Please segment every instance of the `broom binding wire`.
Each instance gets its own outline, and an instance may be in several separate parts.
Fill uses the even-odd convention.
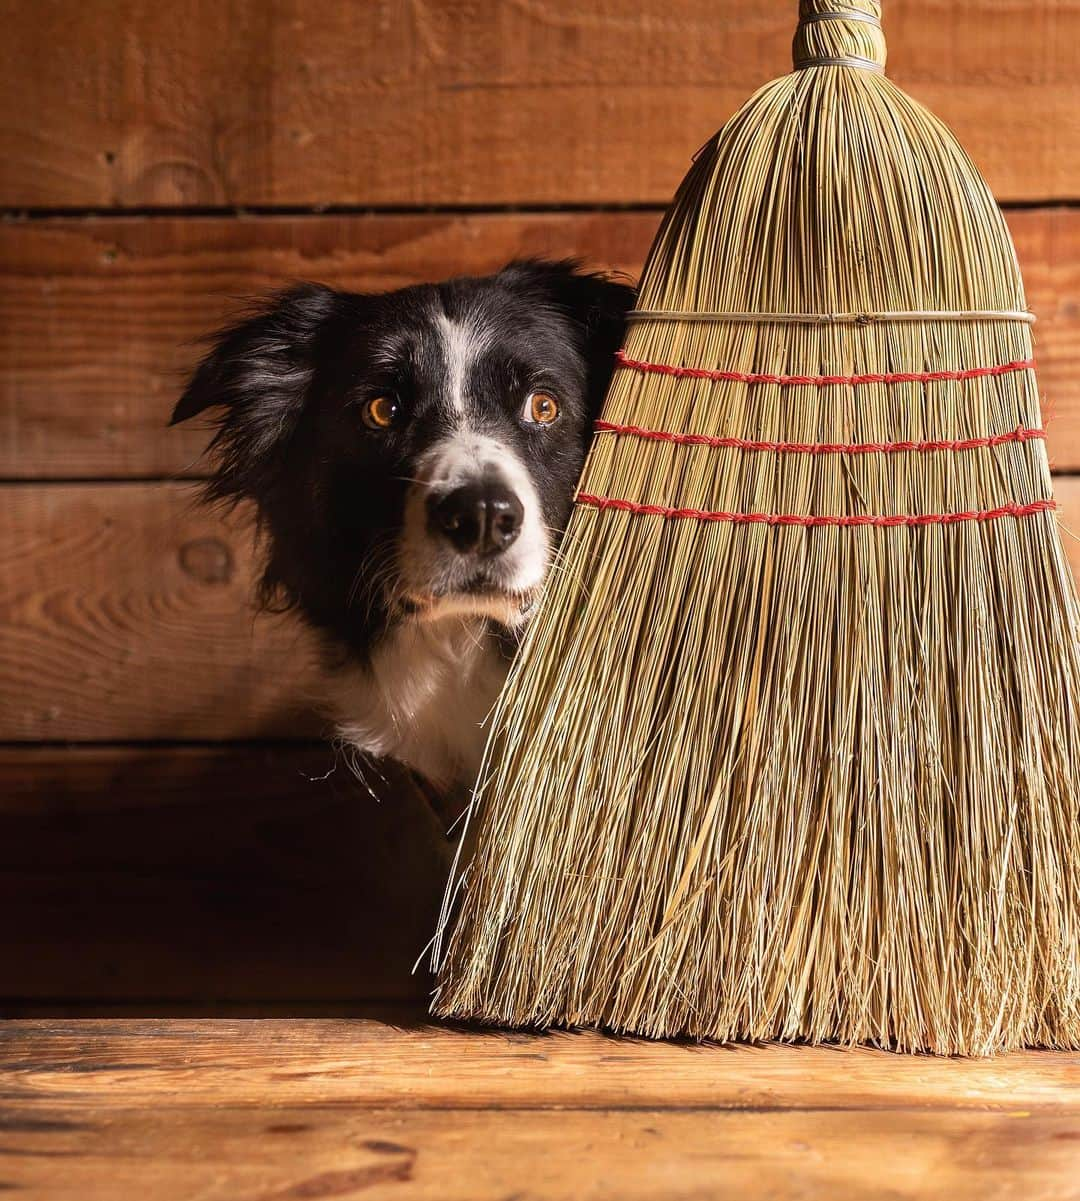
[[[883,322],[918,321],[1018,321],[1033,325],[1037,319],[1033,313],[1012,311],[923,311],[911,312],[818,314],[800,313],[698,312],[663,310],[646,310],[638,308],[627,313],[627,321],[642,320],[657,321],[664,320],[708,322],[765,324],[809,324],[813,325],[850,324],[866,325]]]

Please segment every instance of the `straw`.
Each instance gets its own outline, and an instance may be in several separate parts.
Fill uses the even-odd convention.
[[[1007,227],[978,172],[943,124],[888,81],[876,0],[804,0],[793,55],[799,69],[759,90],[694,160],[655,241],[557,567],[493,717],[490,745],[442,918],[435,1013],[515,1026],[590,1025],[645,1035],[867,1043],[904,1050],[983,1054],[1020,1045],[1080,1046],[1080,838],[1077,821],[1079,660],[1076,592],[1055,525],[1026,302]]]

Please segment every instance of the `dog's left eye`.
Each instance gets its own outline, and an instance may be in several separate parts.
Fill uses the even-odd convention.
[[[556,398],[548,392],[537,391],[532,393],[527,397],[522,414],[522,419],[527,422],[535,424],[550,424],[556,420],[559,414],[559,407]]]
[[[384,430],[390,428],[398,418],[399,408],[397,401],[392,397],[383,395],[373,398],[366,402],[362,411],[363,422],[370,428],[378,430]]]

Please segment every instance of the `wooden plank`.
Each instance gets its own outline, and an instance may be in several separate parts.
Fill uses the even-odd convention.
[[[257,218],[51,220],[0,224],[0,424],[0,475],[10,478],[97,478],[198,472],[207,434],[196,426],[168,431],[164,423],[199,350],[195,340],[238,310],[237,297],[266,291],[296,278],[312,278],[349,289],[377,290],[458,274],[493,270],[516,255],[583,256],[588,262],[636,275],[660,219],[657,212],[598,214],[539,214]],[[1051,454],[1059,470],[1080,470],[1080,209],[1015,210],[1008,215],[1026,273],[1031,304],[1041,318],[1036,330],[1042,388],[1048,400]]]
[[[182,822],[192,817],[182,810],[214,802],[232,810],[257,798],[260,805],[270,807],[300,803],[329,771],[336,778],[330,788],[349,778],[348,767],[329,743],[267,743],[211,745],[108,744],[100,745],[0,745],[0,821],[20,821],[26,818],[80,831],[104,814],[115,814],[118,821],[130,811],[176,810],[175,821]],[[11,867],[11,851],[26,852],[26,840],[0,839],[0,854]],[[24,866],[35,862],[51,836],[45,833],[39,846],[25,855]],[[380,764],[377,770],[384,775],[389,766]],[[51,854],[63,853],[55,842]]]
[[[40,1000],[201,1004],[422,999],[429,985],[425,974],[411,971],[432,933],[448,862],[448,844],[432,809],[404,775],[387,764],[364,769],[370,792],[330,747],[127,748],[0,748],[0,1009]]]
[[[1023,271],[1028,304],[1038,319],[1033,330],[1048,452],[1055,471],[1080,471],[1080,209],[1013,210],[1006,213]]]
[[[311,6],[300,0],[192,0],[180,6],[139,0],[40,0],[32,6],[4,0],[0,68],[6,94],[0,133],[0,203],[6,206],[398,205],[667,203],[693,152],[756,87],[789,69],[796,7],[743,0],[642,0],[629,12],[619,0],[496,0]],[[886,10],[891,76],[953,125],[1002,198],[1039,200],[1080,197],[1080,4],[1073,0],[894,1]]]
[[[197,505],[193,489],[180,485],[111,485],[7,486],[0,490],[0,629],[0,740],[231,739],[319,733],[327,724],[312,714],[317,692],[310,644],[286,618],[253,618],[253,542],[246,522],[221,518]]]
[[[1021,1052],[993,1059],[953,1060],[858,1049],[782,1046],[710,1046],[609,1037],[591,1032],[535,1034],[472,1030],[436,1024],[419,1013],[404,1025],[374,1019],[162,1020],[67,1020],[8,1021],[0,1025],[0,1087],[10,1103],[67,1106],[98,1092],[125,1109],[152,1105],[157,1097],[171,1096],[178,1107],[257,1105],[271,1095],[279,1105],[335,1105],[380,1109],[679,1109],[888,1111],[921,1110],[1034,1111],[1080,1115],[1080,1053]]]
[[[151,1109],[116,1109],[100,1094],[75,1107],[8,1109],[0,1149],[0,1183],[40,1201],[114,1201],[118,1197],[152,1197],[158,1201],[300,1201],[305,1198],[402,1198],[408,1201],[503,1201],[510,1197],[550,1201],[695,1201],[703,1197],[760,1201],[793,1197],[808,1201],[983,1201],[1018,1197],[1038,1201],[1075,1196],[1077,1116],[1036,1113],[757,1112],[652,1110],[588,1113],[380,1111],[278,1106],[270,1094],[259,1106],[178,1108],[165,1096]]]
[[[0,491],[0,741],[222,740],[317,735],[329,726],[316,712],[321,689],[309,639],[291,618],[253,614],[253,558],[248,527],[197,507],[192,487],[178,484],[8,484]],[[1080,564],[1080,477],[1058,477],[1056,483],[1066,549],[1077,572]]]
[[[352,290],[383,290],[464,273],[484,273],[519,255],[582,256],[597,264],[636,272],[659,223],[658,212],[607,215],[419,216],[234,219],[37,221],[0,224],[0,261],[7,271],[0,288],[0,421],[9,434],[0,444],[0,474],[10,478],[134,476],[197,470],[207,434],[196,425],[170,430],[165,426],[185,376],[199,354],[198,339],[240,309],[236,298],[265,292],[297,279],[314,279]]]

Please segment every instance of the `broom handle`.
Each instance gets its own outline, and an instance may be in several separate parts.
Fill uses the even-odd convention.
[[[843,66],[883,72],[886,60],[886,47],[881,25],[881,6],[878,0],[800,0],[800,19],[793,45],[793,60],[796,69],[826,66]]]

